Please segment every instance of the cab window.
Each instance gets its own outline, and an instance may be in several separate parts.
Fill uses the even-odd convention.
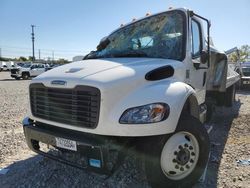
[[[201,37],[200,32],[201,34],[200,27],[200,26],[198,22],[193,20],[192,21],[192,27],[191,25],[192,29],[192,53],[193,57],[196,57],[200,55],[202,45],[201,47]]]
[[[35,69],[39,67],[37,65],[33,65],[32,64],[31,69]]]
[[[39,63],[38,68],[44,68],[44,65],[40,64]]]

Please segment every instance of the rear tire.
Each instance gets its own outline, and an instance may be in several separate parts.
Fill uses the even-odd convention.
[[[190,187],[197,182],[202,175],[206,167],[208,161],[210,148],[209,137],[205,128],[200,121],[190,115],[180,120],[178,126],[176,130],[173,134],[169,135],[159,136],[153,141],[152,140],[145,145],[145,151],[147,155],[145,155],[145,167],[147,178],[152,187],[158,188],[165,187]]]
[[[241,78],[236,84],[236,90],[241,90],[242,86],[242,83]]]
[[[211,118],[212,120],[213,112],[213,104],[207,104],[207,108],[206,117],[206,122],[205,120],[206,123],[210,122]]]
[[[235,89],[235,85],[233,85],[226,90],[225,99],[225,106],[230,107],[232,107],[234,102],[235,102],[235,95],[236,91]]]

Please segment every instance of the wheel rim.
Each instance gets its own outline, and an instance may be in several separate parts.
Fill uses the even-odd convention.
[[[194,169],[198,161],[199,155],[199,145],[197,140],[191,133],[185,132],[178,132],[169,138],[167,142],[165,144],[162,151],[161,156],[161,166],[162,170],[166,176],[170,179],[175,180],[179,180],[184,178],[188,176]]]

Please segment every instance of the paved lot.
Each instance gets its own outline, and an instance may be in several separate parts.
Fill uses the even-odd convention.
[[[17,81],[11,78],[8,72],[0,72],[0,169],[5,167],[9,169],[8,173],[4,175],[0,175],[0,188],[11,187],[91,187],[109,187],[113,188],[122,187],[150,187],[148,186],[142,164],[138,163],[134,155],[129,155],[123,164],[110,178],[70,167],[45,158],[37,155],[29,150],[25,143],[21,125],[22,118],[27,114],[28,102],[28,85],[31,80],[23,80]],[[250,159],[250,94],[249,90],[245,90],[237,92],[236,101],[233,108],[216,108],[212,120],[209,124],[213,126],[210,136],[212,147],[211,155],[205,183],[197,184],[195,188],[208,187],[249,187],[250,183],[250,166],[237,164],[236,160]]]

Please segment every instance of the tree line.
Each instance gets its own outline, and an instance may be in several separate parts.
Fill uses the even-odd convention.
[[[28,62],[32,61],[33,58],[31,57],[33,56],[29,56],[28,58],[21,56],[18,58],[10,58],[0,57],[0,61],[17,61],[24,62],[28,61]],[[53,60],[45,61],[46,62],[60,64],[65,64],[71,62],[66,59],[62,58],[61,58],[57,60]]]
[[[243,62],[249,61],[250,57],[250,46],[248,45],[242,45],[238,50],[238,52],[235,52],[229,55],[228,59],[230,60],[228,61],[234,62],[238,62],[236,61]]]

